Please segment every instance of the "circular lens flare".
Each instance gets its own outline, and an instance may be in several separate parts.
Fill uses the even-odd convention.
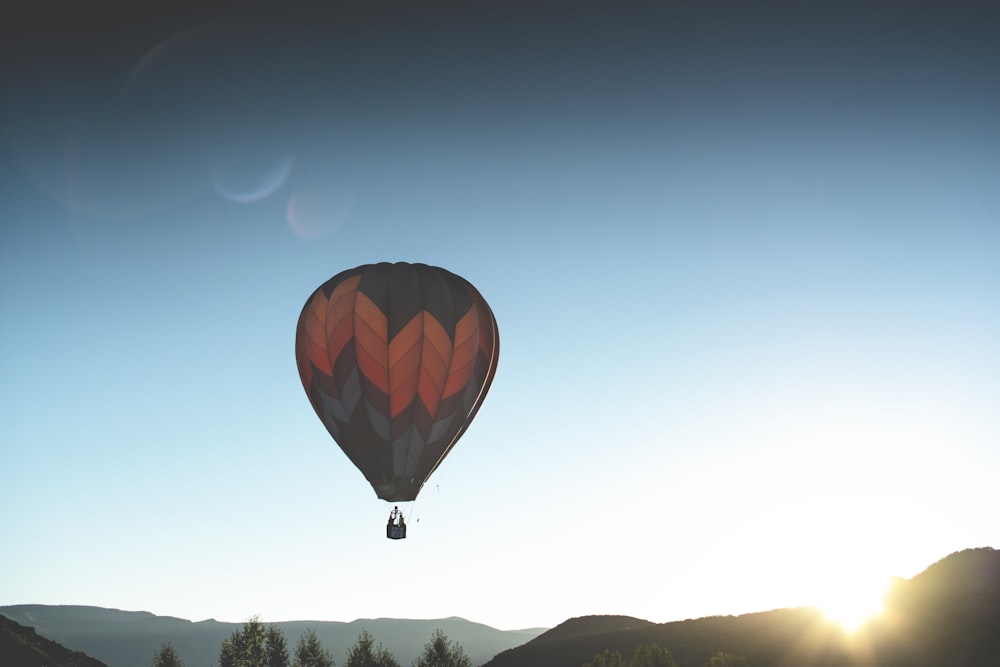
[[[243,204],[258,202],[274,194],[285,183],[292,171],[294,161],[290,154],[264,159],[249,159],[245,158],[223,168],[212,170],[211,175],[212,186],[218,195],[231,202]]]
[[[287,224],[296,236],[309,240],[321,238],[332,234],[342,225],[353,209],[355,201],[353,194],[347,191],[312,189],[297,190],[289,199],[286,211]]]

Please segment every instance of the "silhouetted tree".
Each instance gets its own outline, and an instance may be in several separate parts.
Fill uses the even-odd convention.
[[[628,667],[678,667],[678,664],[670,652],[659,645],[654,643],[649,643],[640,646],[635,650]]]
[[[583,667],[628,667],[627,661],[618,650],[612,651],[607,649],[601,653],[596,654],[591,662],[585,663]]]
[[[463,648],[456,642],[451,644],[441,629],[436,629],[430,642],[425,645],[424,650],[420,657],[413,662],[413,667],[472,667],[471,661],[466,655]]]
[[[744,656],[739,656],[729,653],[723,652],[719,652],[714,655],[705,663],[705,667],[749,667],[747,660]]]
[[[401,667],[395,658],[379,644],[377,649],[374,645],[374,640],[366,630],[362,630],[356,642],[349,650],[347,660],[344,667]]]
[[[300,637],[296,646],[294,660],[292,667],[334,667],[334,661],[329,650],[324,648],[313,630],[307,629]]]
[[[289,656],[287,648],[287,641],[282,631],[276,625],[272,624],[267,629],[266,645],[267,661],[267,667],[289,667]]]
[[[230,638],[223,640],[219,660],[219,667],[288,667],[287,643],[282,632],[275,626],[265,627],[258,617],[254,615],[240,629],[235,631]]]
[[[161,646],[159,650],[155,652],[152,663],[152,667],[183,667],[183,663],[169,641]]]

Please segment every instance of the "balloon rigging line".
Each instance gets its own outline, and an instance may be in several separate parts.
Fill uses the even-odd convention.
[[[410,505],[408,509],[409,510],[407,514],[405,519],[406,523],[409,523],[416,503],[417,499],[415,498]]]

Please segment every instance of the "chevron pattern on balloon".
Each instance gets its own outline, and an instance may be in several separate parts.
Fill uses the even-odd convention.
[[[360,468],[379,496],[394,501],[415,494],[469,425],[492,382],[498,357],[498,337],[495,319],[484,299],[469,282],[443,269],[420,264],[384,263],[344,271],[323,284],[307,301],[300,316],[296,340],[296,356],[303,385],[318,416],[350,459]]]

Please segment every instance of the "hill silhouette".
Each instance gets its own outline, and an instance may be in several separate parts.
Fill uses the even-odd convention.
[[[14,605],[0,608],[0,613],[18,622],[35,628],[40,635],[95,656],[111,667],[134,667],[150,664],[155,651],[169,640],[186,667],[205,667],[217,663],[222,641],[242,627],[242,623],[221,622],[211,619],[197,622],[173,617],[158,616],[148,612],[126,611],[87,606]],[[381,643],[405,666],[418,656],[437,629],[441,629],[449,639],[460,643],[474,664],[482,664],[503,650],[522,644],[543,632],[542,628],[504,631],[456,617],[430,620],[362,619],[349,622],[314,621],[295,621],[274,623],[282,630],[291,650],[306,629],[312,629],[325,647],[332,651],[337,664],[343,664],[345,655],[363,629],[368,630],[377,643]]]
[[[899,581],[886,598],[886,612],[865,629],[879,663],[888,667],[908,665],[948,665],[952,666],[1000,664],[1000,550],[982,548],[957,552],[934,564],[909,581]]]
[[[850,635],[814,607],[784,609],[734,616],[720,616],[660,624],[619,616],[594,616],[571,619],[519,647],[499,654],[484,667],[579,667],[604,650],[617,650],[627,659],[639,645],[655,642],[671,652],[681,667],[702,667],[713,654],[721,651],[745,656],[751,667],[948,667],[967,667],[1000,664],[1000,551],[985,547],[953,553],[909,580],[897,580],[886,600],[886,612]]]
[[[629,616],[587,616],[570,619],[550,630],[502,631],[458,618],[427,620],[372,619],[342,622],[299,621],[278,623],[291,647],[308,627],[313,629],[338,662],[365,628],[405,666],[411,663],[437,628],[462,646],[474,664],[489,667],[578,667],[606,649],[617,650],[627,659],[640,644],[657,643],[670,651],[682,667],[702,667],[710,656],[722,651],[744,656],[752,667],[968,667],[1000,664],[1000,550],[981,548],[952,553],[909,580],[898,579],[887,596],[884,613],[854,633],[848,633],[814,607],[783,609],[733,616],[717,616],[660,624]],[[217,662],[221,641],[243,625],[212,620],[196,622],[150,614],[80,606],[17,605],[0,608],[0,614],[36,628],[39,643],[48,638],[101,659],[110,667],[132,667],[150,664],[154,651],[169,640],[188,667],[211,665]],[[0,664],[38,666],[39,662],[15,663],[6,656],[17,647],[4,636]],[[51,667],[98,667],[101,662],[44,662],[39,663]],[[82,660],[87,656],[59,647]]]
[[[6,667],[107,667],[105,664],[81,652],[71,650],[59,644],[38,635],[33,628],[23,626],[0,614],[0,663]]]

